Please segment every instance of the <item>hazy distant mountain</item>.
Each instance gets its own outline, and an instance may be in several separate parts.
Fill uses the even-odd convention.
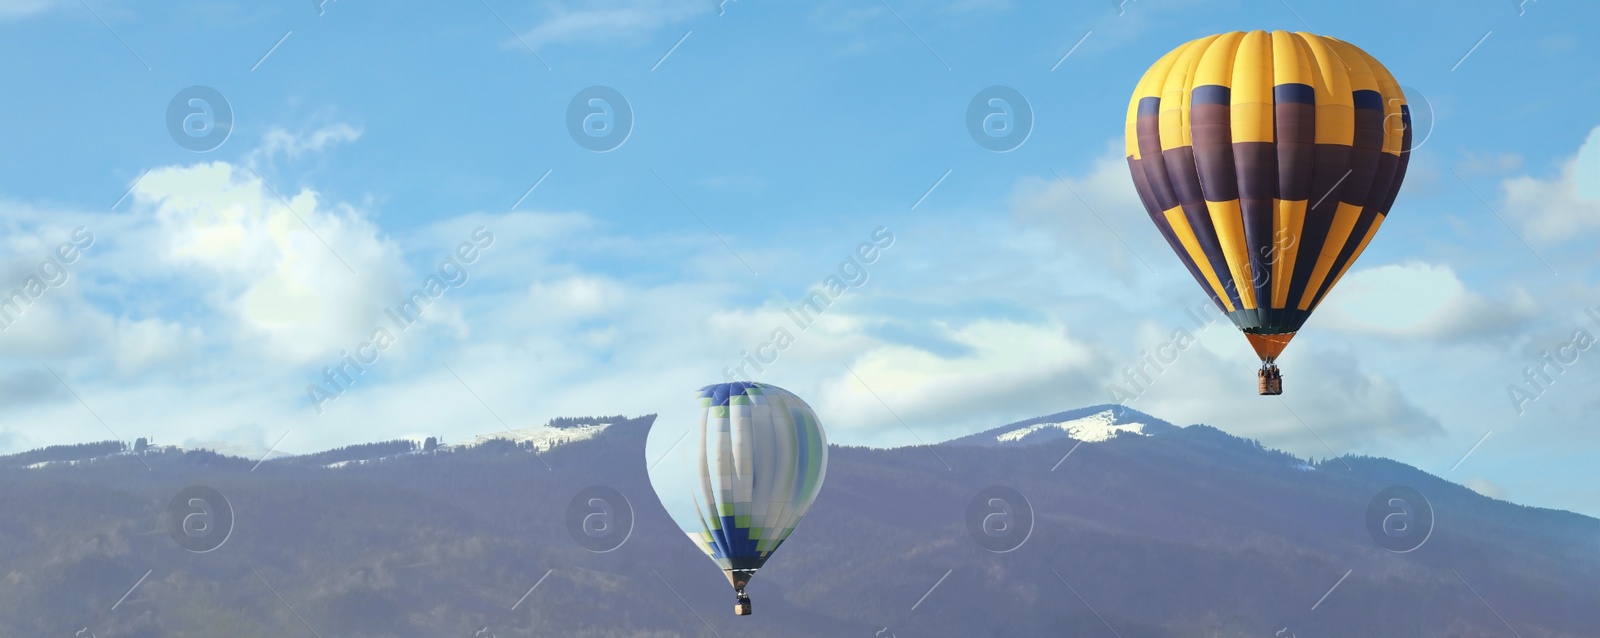
[[[807,519],[751,585],[756,615],[734,618],[728,583],[662,512],[645,475],[644,439],[654,417],[581,419],[456,446],[398,440],[258,463],[203,451],[109,443],[47,449],[0,458],[0,564],[6,583],[0,602],[0,636],[252,637],[771,636],[1064,636],[1152,638],[1379,636],[1556,638],[1600,635],[1600,520],[1497,501],[1390,460],[1349,457],[1313,464],[1202,425],[1182,427],[1118,406],[1097,406],[1021,422],[938,445],[891,449],[833,448],[826,485]],[[1370,502],[1388,486],[1410,487],[1431,504],[1435,522],[1421,547],[1402,554],[1383,548],[1368,526]],[[632,510],[631,529],[611,528],[614,550],[598,554],[580,545],[567,527],[589,514],[586,487],[612,487],[629,502],[609,513],[617,524]],[[234,513],[231,532],[214,551],[194,553],[197,537],[181,531],[187,510],[192,533],[226,513],[189,508],[169,521],[169,503],[190,485],[215,488]]]

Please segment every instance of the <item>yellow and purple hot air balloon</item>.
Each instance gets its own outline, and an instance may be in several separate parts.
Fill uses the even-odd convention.
[[[1275,361],[1303,324],[1371,240],[1393,205],[1405,173],[1412,141],[1411,116],[1399,84],[1379,62],[1358,47],[1334,38],[1305,33],[1251,31],[1212,35],[1183,44],[1159,59],[1143,76],[1133,94],[1126,121],[1126,153],[1132,177],[1145,208],[1164,238],[1216,305],[1242,330],[1262,361],[1260,394],[1281,394],[1282,382]]]

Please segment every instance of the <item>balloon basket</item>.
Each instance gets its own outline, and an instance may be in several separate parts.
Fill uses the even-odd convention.
[[[1282,379],[1281,374],[1275,365],[1268,364],[1263,366],[1258,372],[1258,384],[1259,394],[1263,396],[1270,396],[1281,395],[1283,391]]]
[[[750,599],[747,597],[739,599],[735,606],[734,611],[735,615],[740,616],[747,616],[752,614],[752,608]]]

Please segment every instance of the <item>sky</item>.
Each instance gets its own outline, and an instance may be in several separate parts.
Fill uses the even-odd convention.
[[[1600,308],[1600,129],[1598,55],[1583,39],[1600,21],[1600,6],[1545,1],[1363,2],[1136,0],[1036,5],[998,0],[824,0],[812,2],[617,0],[373,4],[344,0],[263,3],[0,0],[0,293],[33,285],[38,293],[0,332],[0,454],[57,444],[132,438],[258,457],[406,437],[438,436],[451,443],[560,416],[661,414],[651,453],[659,453],[693,423],[696,388],[726,380],[749,352],[768,360],[744,371],[807,399],[837,444],[891,446],[938,442],[1026,418],[1115,400],[1109,387],[1181,329],[1196,339],[1127,405],[1178,424],[1203,423],[1312,459],[1354,454],[1391,457],[1500,499],[1600,516],[1600,488],[1592,480],[1600,351],[1589,349]],[[1418,121],[1407,182],[1381,231],[1280,360],[1287,390],[1280,400],[1255,395],[1255,356],[1231,324],[1196,324],[1189,312],[1210,303],[1149,223],[1128,176],[1121,140],[1128,98],[1143,70],[1178,44],[1216,32],[1252,29],[1310,31],[1355,43],[1384,63],[1404,87]],[[988,95],[1013,95],[1015,135],[997,141],[973,130],[968,104]],[[832,286],[838,297],[803,328],[791,313],[808,294]],[[1538,387],[1524,377],[1549,351],[1565,358]],[[391,315],[417,291],[427,299],[411,323]],[[349,355],[348,382],[326,374]]]

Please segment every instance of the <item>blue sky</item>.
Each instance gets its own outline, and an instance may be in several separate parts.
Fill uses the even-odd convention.
[[[1600,490],[1590,482],[1600,351],[1587,350],[1519,413],[1506,388],[1579,329],[1600,333],[1582,309],[1600,304],[1594,245],[1600,233],[1600,146],[1596,54],[1582,43],[1600,9],[1572,3],[1500,0],[1449,3],[1139,0],[1037,6],[1001,1],[790,2],[629,0],[520,3],[171,3],[148,7],[120,0],[0,1],[0,149],[0,218],[6,242],[0,288],[15,289],[79,225],[95,234],[63,286],[50,288],[0,336],[0,452],[106,438],[111,434],[258,455],[425,434],[454,440],[565,415],[657,412],[674,435],[695,410],[690,394],[768,339],[792,307],[881,226],[895,238],[854,286],[756,376],[807,397],[839,444],[897,445],[946,439],[1023,418],[1108,401],[1107,384],[1181,327],[1199,339],[1130,406],[1179,423],[1204,422],[1305,456],[1386,455],[1511,501],[1600,515]],[[1121,159],[1123,117],[1134,82],[1159,55],[1194,37],[1238,29],[1308,30],[1354,42],[1382,61],[1432,117],[1389,222],[1284,357],[1284,402],[1254,395],[1254,356],[1228,324],[1198,330],[1183,311],[1207,302],[1147,221]],[[306,388],[388,322],[386,316],[480,225],[495,236],[467,272],[320,414]],[[967,102],[990,85],[1011,86],[1026,98],[1035,123],[1023,145],[1000,154],[978,145],[966,128]],[[182,89],[211,86],[232,108],[234,127],[219,148],[196,153],[168,133],[167,106]],[[615,88],[634,115],[625,143],[603,154],[579,146],[567,127],[568,102],[594,85]]]

